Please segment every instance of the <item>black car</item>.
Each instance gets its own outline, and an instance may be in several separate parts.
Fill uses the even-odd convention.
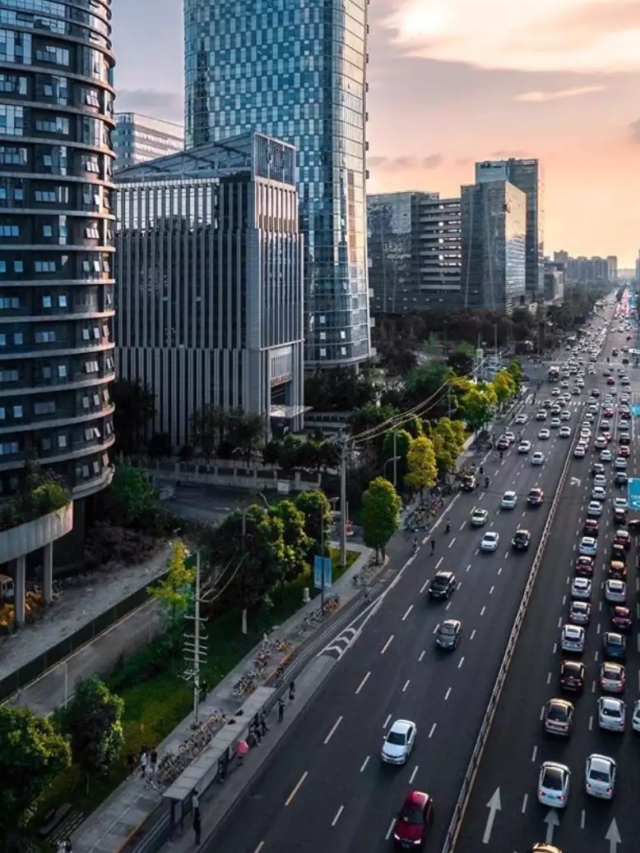
[[[597,388],[593,388],[590,393],[591,397],[598,398],[600,397],[600,392]]]
[[[621,544],[615,541],[611,549],[611,556],[610,558],[611,562],[620,562],[626,565],[627,553],[626,548]]]
[[[631,442],[631,437],[629,433],[620,433],[619,438],[618,436],[618,441],[621,446],[630,446]]]
[[[585,679],[585,666],[582,662],[570,660],[563,660],[561,664],[559,680],[561,690],[574,693],[580,694],[584,691]]]
[[[522,529],[518,529],[513,538],[511,543],[514,550],[519,551],[528,551],[531,541],[531,534],[528,530]]]
[[[603,464],[598,462],[592,465],[591,472],[592,476],[595,476],[597,474],[605,474],[605,468]]]
[[[431,581],[429,588],[429,597],[433,599],[440,600],[449,598],[455,590],[456,586],[456,578],[452,571],[438,571]]]
[[[599,523],[597,519],[591,518],[587,518],[584,523],[583,528],[583,535],[595,538],[597,538],[599,533]]]
[[[449,619],[439,625],[436,634],[436,646],[444,650],[452,651],[456,649],[460,641],[461,635],[461,623],[459,620]]]
[[[626,487],[628,483],[628,476],[626,472],[619,471],[615,474],[614,481],[615,485],[622,486]]]
[[[466,492],[471,492],[475,490],[476,486],[476,479],[475,475],[471,474],[467,474],[463,476],[461,484],[461,489]]]

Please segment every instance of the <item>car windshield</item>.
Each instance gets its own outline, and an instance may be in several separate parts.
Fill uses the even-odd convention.
[[[567,706],[558,704],[554,704],[548,707],[547,714],[548,719],[554,721],[564,721],[568,716],[568,710]]]
[[[451,635],[455,634],[456,628],[455,630],[455,626],[447,624],[443,624],[439,629],[441,634],[447,634]]]
[[[391,731],[387,738],[387,743],[393,745],[397,745],[401,746],[406,744],[406,734],[402,732],[395,731]]]
[[[590,778],[595,781],[608,782],[610,778],[609,773],[606,771],[591,768],[590,773]]]
[[[401,814],[401,818],[403,822],[408,823],[415,825],[422,825],[424,822],[424,818],[422,812],[414,808],[405,808]]]
[[[448,583],[448,579],[444,577],[440,576],[436,576],[432,582],[432,586],[437,587],[445,587]]]
[[[562,790],[563,782],[563,774],[558,768],[546,768],[542,782],[542,787],[553,790]]]
[[[619,707],[603,706],[602,710],[603,716],[619,717],[621,716],[621,712]]]

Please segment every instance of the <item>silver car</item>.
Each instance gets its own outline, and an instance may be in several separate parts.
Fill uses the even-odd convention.
[[[626,707],[624,701],[618,698],[607,696],[601,696],[598,701],[598,722],[600,729],[617,732],[624,732],[626,723]]]
[[[406,762],[414,746],[417,730],[415,723],[411,721],[400,719],[393,723],[384,740],[380,758],[386,763],[400,765]]]

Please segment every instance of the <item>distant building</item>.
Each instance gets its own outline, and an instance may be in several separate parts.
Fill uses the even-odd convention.
[[[135,113],[116,113],[116,127],[113,133],[113,143],[116,156],[115,170],[119,170],[181,151],[184,146],[184,131],[181,125]]]
[[[407,191],[367,196],[369,269],[369,281],[372,313],[401,314],[416,311],[442,310],[460,307],[460,199],[441,199],[437,193]]]
[[[483,308],[511,313],[514,308],[525,303],[525,272],[526,194],[513,185],[504,181],[484,182],[462,187],[461,210],[461,282],[463,306],[471,308]]]
[[[294,146],[261,134],[251,133],[217,143],[211,143],[125,170],[117,175],[116,294],[121,313],[117,324],[117,368],[119,377],[141,381],[155,390],[157,405],[156,431],[170,433],[175,448],[188,443],[191,414],[206,404],[242,408],[245,412],[264,415],[266,435],[281,428],[301,429],[303,414],[303,238],[299,230]]]
[[[638,259],[636,260],[635,267],[635,278],[636,282],[640,283],[640,250],[638,254]]]
[[[524,192],[527,198],[526,248],[526,291],[528,300],[542,299],[544,294],[544,187],[541,164],[538,159],[523,159],[511,158],[506,160],[494,161],[487,161],[476,163],[475,172],[476,183],[499,180],[509,182]]]
[[[618,280],[618,260],[616,256],[601,257],[597,256],[591,257],[580,256],[575,258],[568,255],[566,251],[554,252],[554,261],[565,265],[565,280],[567,285],[595,285],[600,286],[615,285]]]
[[[544,294],[545,302],[551,303],[562,304],[564,297],[565,267],[564,263],[549,260],[545,258],[545,292]]]

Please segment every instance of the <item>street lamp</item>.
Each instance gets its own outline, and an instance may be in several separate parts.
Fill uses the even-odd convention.
[[[386,479],[386,467],[389,463],[394,462],[393,475],[393,481],[394,489],[397,485],[397,464],[395,464],[403,458],[399,456],[393,456],[385,461],[384,463],[383,472]]]

